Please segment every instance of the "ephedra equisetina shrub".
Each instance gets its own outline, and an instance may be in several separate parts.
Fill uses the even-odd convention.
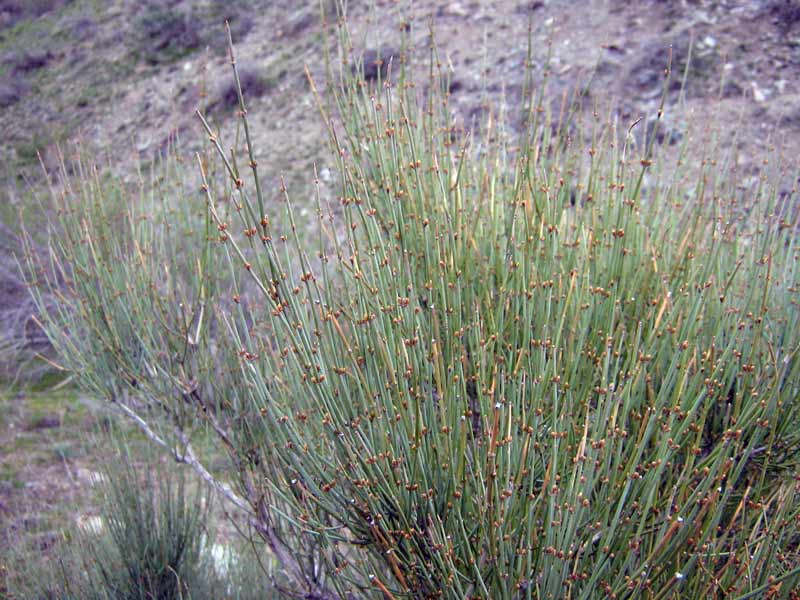
[[[66,281],[63,308],[45,313],[45,323],[65,366],[233,501],[270,549],[286,592],[314,597],[592,598],[597,597],[790,597],[798,581],[797,423],[798,367],[797,240],[777,184],[789,169],[775,164],[749,189],[715,157],[689,164],[694,149],[687,144],[676,167],[630,126],[568,110],[557,115],[543,108],[544,89],[527,84],[519,136],[492,112],[472,135],[452,115],[433,51],[427,84],[418,86],[406,43],[401,57],[374,82],[332,59],[327,93],[317,96],[338,169],[338,197],[317,193],[320,239],[315,249],[302,245],[293,216],[291,191],[281,186],[286,212],[277,216],[265,199],[265,161],[257,162],[244,98],[239,97],[243,148],[232,147],[202,118],[211,150],[197,159],[207,214],[198,222],[189,192],[147,196],[148,218],[131,218],[140,201],[109,208],[102,186],[85,186],[57,200],[62,216],[47,259]],[[230,454],[231,471],[211,473],[205,466],[216,451]],[[345,58],[351,46],[343,19],[337,48]],[[108,222],[120,223],[126,235],[102,237]]]

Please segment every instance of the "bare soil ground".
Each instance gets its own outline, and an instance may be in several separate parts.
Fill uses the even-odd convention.
[[[4,449],[0,461],[0,539],[5,543],[11,542],[23,535],[44,551],[56,540],[58,528],[79,516],[74,512],[80,498],[91,484],[90,456],[94,450],[84,442],[93,429],[94,420],[78,402],[74,392],[29,391],[3,394],[0,398],[0,412],[3,424],[0,434],[0,445]]]
[[[187,153],[204,143],[193,110],[202,103],[220,126],[230,128],[236,108],[221,22],[231,20],[260,161],[275,199],[284,173],[301,212],[311,201],[308,186],[313,168],[332,173],[324,133],[304,71],[305,65],[319,82],[325,80],[321,44],[326,35],[318,17],[318,3],[289,0],[232,0],[223,4],[204,0],[139,1],[135,0],[0,0],[0,219],[13,229],[21,212],[36,229],[38,216],[32,199],[42,193],[44,180],[36,154],[40,151],[47,173],[57,171],[56,145],[79,140],[89,151],[107,153],[118,170],[133,173],[136,160],[146,164],[159,158],[176,132]],[[415,1],[412,35],[420,44],[419,59],[424,60],[429,17],[434,25],[440,60],[450,75],[453,106],[468,124],[486,102],[518,103],[524,77],[529,23],[534,41],[534,79],[545,78],[545,58],[550,48],[548,105],[555,108],[579,86],[586,111],[597,110],[626,127],[641,117],[646,125],[656,114],[663,83],[663,71],[671,54],[674,73],[660,143],[679,145],[689,124],[735,150],[743,173],[753,173],[767,151],[776,147],[791,165],[800,157],[800,4],[795,0],[582,0],[476,0],[442,1]],[[22,393],[12,389],[0,401],[0,542],[11,532],[32,531],[45,551],[64,521],[91,510],[91,494],[78,474],[91,471],[104,452],[77,444],[97,419],[71,396]],[[350,1],[351,22],[358,50],[398,47],[400,25],[408,15],[399,1],[377,0],[375,15],[368,12],[365,1]],[[0,287],[0,312],[19,308],[18,283],[8,274]],[[8,249],[0,257],[5,273],[15,272]],[[686,86],[681,78],[688,63]],[[335,193],[331,179],[326,192]]]

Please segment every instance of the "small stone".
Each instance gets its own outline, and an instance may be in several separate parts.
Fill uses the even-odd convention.
[[[84,468],[79,468],[76,472],[77,479],[83,483],[92,486],[101,484],[107,481],[107,477],[101,473]]]
[[[31,424],[30,429],[35,430],[42,429],[46,429],[57,428],[61,426],[61,421],[58,416],[54,415],[46,415],[37,419]]]
[[[442,16],[447,16],[466,17],[469,13],[467,9],[462,6],[460,2],[453,2],[443,8],[441,12]]]
[[[751,86],[753,91],[753,97],[755,101],[761,103],[765,101],[769,95],[768,90],[765,90],[758,86],[757,82],[751,82]]]

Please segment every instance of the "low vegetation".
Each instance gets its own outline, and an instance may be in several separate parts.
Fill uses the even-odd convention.
[[[17,540],[0,554],[4,598],[66,598],[104,600],[119,599],[142,600],[153,598],[165,600],[199,598],[259,599],[269,597],[270,583],[249,543],[225,544],[216,542],[212,524],[212,497],[208,489],[198,489],[184,468],[165,465],[155,453],[139,449],[115,428],[96,439],[108,452],[107,461],[99,472],[91,474],[99,491],[99,508],[97,516],[85,516],[64,530],[57,540],[50,539],[51,555],[43,557],[30,537]],[[135,465],[141,460],[150,461],[143,468]]]

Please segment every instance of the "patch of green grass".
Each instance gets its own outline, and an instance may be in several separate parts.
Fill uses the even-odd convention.
[[[54,139],[51,133],[42,131],[34,131],[29,139],[20,142],[15,145],[17,157],[17,164],[21,166],[25,165],[38,164],[38,157],[39,153],[44,151],[49,145],[53,143]]]
[[[24,481],[20,476],[20,472],[18,468],[13,465],[3,462],[0,465],[0,480],[10,483],[15,489],[21,489],[24,485]]]
[[[10,177],[15,177],[20,187],[25,193],[29,193],[34,200],[34,206],[40,203],[43,195],[47,194],[45,187],[27,188],[43,179],[42,166],[39,155],[43,156],[53,153],[57,147],[63,147],[71,138],[78,124],[78,117],[74,116],[59,121],[48,128],[38,126],[20,133],[12,141],[16,156],[9,164],[7,170]],[[52,110],[57,110],[58,106],[52,106]]]
[[[46,457],[46,448],[50,445],[49,441],[44,445],[38,436],[26,432],[15,436],[12,443],[9,446],[10,449],[24,456],[24,460],[40,464],[50,462]]]
[[[109,99],[108,92],[100,86],[94,85],[89,85],[82,89],[75,103],[78,108],[84,108],[93,105],[99,105],[100,103]]]
[[[0,51],[24,48],[46,48],[56,43],[69,40],[69,34],[63,26],[63,18],[81,14],[88,9],[96,8],[98,3],[94,0],[75,0],[56,7],[54,10],[44,12],[38,16],[34,15],[40,11],[30,11],[28,18],[23,18],[11,27],[0,31]]]
[[[77,458],[85,455],[85,451],[81,444],[73,441],[61,441],[63,442],[58,442],[52,445],[51,450],[54,457],[58,460],[68,460]]]
[[[40,392],[50,392],[52,388],[61,387],[69,377],[69,374],[63,371],[52,370],[45,373],[38,379],[27,386],[26,390],[35,395]],[[76,388],[63,388],[57,393],[48,394],[44,397],[51,399],[58,398],[75,398],[77,394]]]
[[[12,434],[12,439],[8,443],[8,449],[20,454],[16,458],[35,462],[40,465],[52,462],[54,457],[67,456],[81,456],[87,423],[91,421],[91,415],[87,406],[82,402],[75,389],[67,388],[57,390],[37,391],[16,388],[7,388],[0,393],[0,414],[6,427],[4,434]]]

